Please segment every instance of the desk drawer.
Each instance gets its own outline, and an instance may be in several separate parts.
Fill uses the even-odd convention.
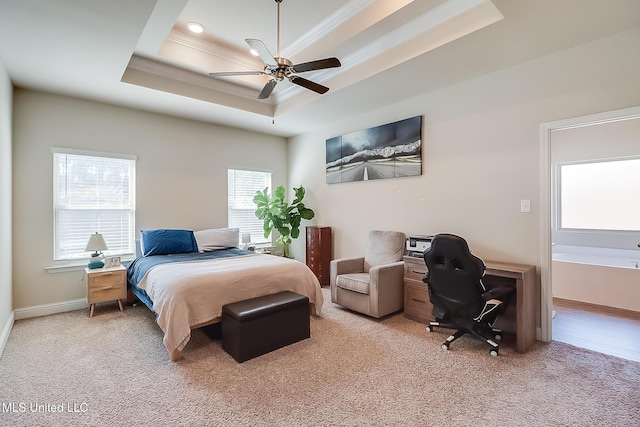
[[[404,266],[404,278],[414,280],[421,282],[427,272],[426,264],[421,260],[416,260],[420,262],[409,262],[405,261]]]
[[[408,279],[404,280],[405,289],[404,314],[407,318],[423,323],[428,323],[435,320],[432,315],[432,309],[433,307],[429,299],[427,285],[421,282]]]

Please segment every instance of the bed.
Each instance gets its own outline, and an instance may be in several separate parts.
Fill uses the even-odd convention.
[[[308,297],[310,302],[310,314],[319,314],[323,304],[323,297],[319,281],[305,264],[292,259],[259,253],[222,245],[214,245],[208,248],[201,244],[194,248],[187,245],[178,253],[163,253],[176,251],[175,247],[159,251],[145,250],[143,243],[142,255],[138,257],[126,267],[130,290],[156,314],[156,321],[164,333],[163,342],[169,353],[172,361],[180,360],[184,348],[189,341],[193,329],[219,322],[221,318],[222,305],[282,291],[289,290]],[[204,242],[203,237],[198,243]]]

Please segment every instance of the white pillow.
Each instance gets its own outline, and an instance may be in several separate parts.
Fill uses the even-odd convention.
[[[239,241],[239,228],[221,228],[219,229],[210,229],[195,231],[194,234],[197,242],[198,250],[201,252],[211,251],[221,249],[233,247],[238,247]]]

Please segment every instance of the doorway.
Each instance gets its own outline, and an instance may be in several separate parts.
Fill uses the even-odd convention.
[[[541,229],[541,331],[540,336],[542,341],[548,342],[552,341],[553,299],[553,292],[551,279],[552,267],[551,257],[552,249],[552,187],[553,182],[552,175],[553,171],[552,152],[552,132],[555,131],[599,124],[609,123],[613,121],[626,120],[640,117],[640,106],[628,109],[620,110],[548,123],[541,124],[541,142],[540,146],[541,164]]]

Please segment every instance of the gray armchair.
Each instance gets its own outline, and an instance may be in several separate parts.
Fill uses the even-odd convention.
[[[402,258],[405,248],[406,237],[404,233],[391,231],[376,231],[369,232],[369,240],[366,255],[362,257],[347,258],[332,260],[330,266],[330,277],[331,301],[344,307],[373,317],[378,318],[403,309],[404,291],[403,281],[404,269]]]

